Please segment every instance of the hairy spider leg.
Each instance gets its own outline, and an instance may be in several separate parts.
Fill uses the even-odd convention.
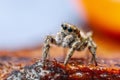
[[[42,54],[42,58],[43,66],[45,65],[45,61],[49,53],[50,45],[51,44],[55,44],[56,41],[55,40],[52,36],[47,36],[44,42],[44,45]]]
[[[88,48],[91,54],[92,54],[91,63],[93,63],[94,61],[95,65],[96,67],[98,65],[96,59],[96,49],[97,49],[96,45],[91,39],[91,37],[88,42]]]
[[[66,57],[64,61],[64,65],[66,65],[67,64],[69,60],[72,56],[74,52],[78,46],[79,42],[77,41],[78,42],[74,42],[72,46],[68,52]]]

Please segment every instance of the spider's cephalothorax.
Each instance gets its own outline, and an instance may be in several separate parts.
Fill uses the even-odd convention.
[[[92,60],[91,58],[92,63],[94,60],[95,65],[97,66],[96,58],[95,54],[96,56],[96,45],[93,41],[91,37],[93,35],[89,32],[85,34],[83,33],[85,32],[80,31],[79,28],[78,28],[75,26],[71,24],[65,23],[64,22],[61,26],[61,30],[59,31],[55,37],[51,36],[47,36],[45,40],[43,49],[43,53],[42,58],[43,64],[44,66],[45,62],[46,59],[50,48],[50,44],[54,44],[60,46],[70,48],[69,52],[68,52],[64,62],[65,66],[66,65],[73,54],[75,50],[80,51],[84,50],[87,46],[92,55]]]

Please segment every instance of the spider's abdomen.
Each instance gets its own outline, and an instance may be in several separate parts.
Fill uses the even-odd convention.
[[[79,43],[79,44],[76,50],[78,51],[82,51],[83,50],[87,47],[88,43],[87,39],[86,41]]]

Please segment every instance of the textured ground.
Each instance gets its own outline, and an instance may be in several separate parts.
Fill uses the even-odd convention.
[[[52,50],[50,52],[53,58],[57,58],[57,60],[47,60],[46,66],[43,68],[42,69],[42,64],[39,57],[40,57],[41,49],[39,48],[35,48],[37,49],[29,50],[23,50],[11,52],[3,51],[5,52],[0,52],[0,80],[37,80],[81,80],[79,79],[84,80],[120,80],[120,60],[119,55],[117,58],[113,55],[110,57],[109,58],[100,56],[97,60],[99,65],[100,66],[95,67],[95,66],[88,63],[88,57],[87,59],[85,55],[83,56],[79,56],[82,58],[73,58],[70,60],[68,65],[66,66],[63,65],[63,58],[59,58],[58,56],[63,57],[64,55],[60,53],[63,53],[62,50],[63,49],[57,48],[55,50],[59,52],[60,54],[54,51],[54,48],[52,48]],[[39,59],[34,59],[32,58],[36,57]],[[78,57],[77,51],[76,53],[75,53],[77,56]],[[72,56],[75,57],[75,56],[76,55]],[[83,53],[85,53],[84,51]]]
[[[120,61],[117,59],[110,60],[106,59],[98,59],[99,66],[95,67],[94,65],[88,64],[90,65],[85,65],[86,60],[82,58],[78,59],[74,58],[70,60],[68,65],[65,67],[63,64],[63,62],[59,62],[55,60],[51,61],[46,60],[48,61],[47,62],[44,68],[42,68],[42,64],[40,60],[35,60],[31,61],[30,59],[26,58],[20,58],[18,59],[6,57],[0,58],[2,62],[0,62],[0,79],[3,80],[7,79],[8,80],[80,80],[78,79],[87,80],[106,80],[120,80],[120,63],[119,65]],[[4,58],[9,60],[7,61],[2,61]],[[8,62],[9,61],[11,62]]]

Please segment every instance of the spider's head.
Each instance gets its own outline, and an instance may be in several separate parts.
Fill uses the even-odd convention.
[[[80,32],[80,30],[74,25],[67,23],[63,23],[62,25],[61,23],[62,31],[63,32],[67,35],[71,34],[76,35],[78,35]]]

